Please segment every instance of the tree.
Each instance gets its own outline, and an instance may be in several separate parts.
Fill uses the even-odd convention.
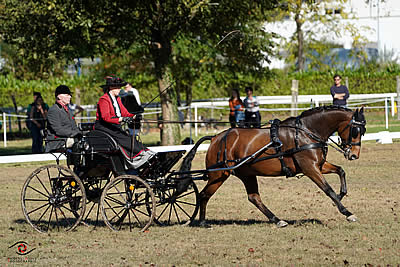
[[[351,16],[350,12],[346,11],[346,4],[350,1],[346,0],[339,0],[335,1],[327,0],[288,0],[286,4],[273,12],[272,21],[281,21],[285,19],[291,20],[295,22],[295,33],[288,41],[284,42],[283,46],[288,52],[287,62],[296,63],[296,70],[301,71],[305,69],[305,58],[312,58],[316,61],[315,65],[323,65],[322,59],[328,55],[329,48],[334,40],[341,38],[344,33],[350,34],[353,40],[353,46],[361,46],[366,40],[359,33],[355,26],[349,22],[343,21]],[[318,51],[318,57],[315,57],[314,51]],[[318,36],[323,36],[323,39],[318,39]],[[362,53],[361,50],[357,53]]]
[[[243,27],[249,22],[265,19],[266,11],[273,9],[279,0],[244,1],[240,0],[222,0],[214,2],[207,0],[200,1],[194,0],[181,1],[169,0],[165,1],[157,0],[121,0],[117,1],[99,0],[32,1],[24,0],[2,0],[0,15],[1,33],[6,42],[16,44],[24,55],[33,60],[39,60],[43,62],[50,56],[71,59],[78,57],[91,56],[120,47],[127,48],[135,44],[146,47],[148,53],[154,65],[154,72],[159,88],[163,118],[167,121],[176,119],[176,95],[172,89],[162,93],[169,85],[174,83],[170,68],[172,51],[172,41],[186,33],[214,41],[219,40],[221,36],[232,30]],[[162,145],[178,143],[180,136],[178,125],[170,124],[165,124],[162,139]]]

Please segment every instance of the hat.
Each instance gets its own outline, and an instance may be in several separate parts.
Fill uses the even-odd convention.
[[[102,90],[106,90],[110,88],[111,87],[115,87],[120,88],[128,84],[122,79],[118,77],[114,76],[108,76],[104,79],[106,79],[106,84],[101,86],[104,89]]]
[[[61,85],[57,87],[55,91],[55,97],[57,98],[58,95],[63,94],[67,94],[72,95],[72,94],[68,86],[64,85]]]

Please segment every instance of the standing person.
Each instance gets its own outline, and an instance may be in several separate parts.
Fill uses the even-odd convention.
[[[231,93],[231,98],[229,99],[229,103],[230,111],[229,120],[231,128],[235,128],[240,122],[244,120],[244,106],[242,100],[240,99],[239,90],[237,89],[233,89]]]
[[[75,123],[72,112],[69,111],[68,106],[70,102],[71,98],[71,92],[68,86],[64,85],[61,85],[56,88],[55,93],[56,103],[49,109],[47,118],[48,122],[48,126],[47,127],[48,131],[47,136],[46,152],[50,152],[54,150],[58,149],[62,147],[72,147],[73,143],[77,141],[82,135]]]
[[[36,96],[35,100],[32,104],[30,110],[29,118],[31,123],[30,128],[32,139],[32,153],[35,154],[43,153],[43,137],[40,130],[45,129],[46,125],[46,120],[47,116],[48,108],[47,104],[45,104],[41,95],[40,94]]]
[[[347,100],[349,97],[349,92],[348,88],[344,85],[341,85],[341,76],[337,74],[333,76],[334,82],[334,84],[330,89],[331,94],[333,98],[333,105],[344,107],[347,107]]]
[[[128,122],[135,118],[140,116],[128,112],[118,96],[122,87],[128,84],[120,78],[114,76],[110,76],[106,78],[106,84],[102,86],[104,93],[100,98],[97,104],[96,122],[94,127],[96,130],[103,131],[109,134],[118,142],[122,149],[125,156],[129,158],[129,163],[133,169],[139,168],[155,156],[155,152],[151,151],[135,138],[133,138],[124,131],[121,126],[121,122]]]
[[[255,128],[260,128],[261,126],[261,117],[259,111],[259,104],[258,100],[256,96],[253,96],[253,91],[252,87],[246,87],[245,91],[247,96],[244,100],[244,105],[246,109],[245,112],[245,125],[250,128],[254,127]]]
[[[141,105],[141,103],[138,90],[137,89],[133,87],[131,83],[127,83],[123,90],[120,91],[119,96],[121,97],[122,103],[130,113],[136,114],[143,113],[144,109]],[[128,126],[129,128],[130,135],[138,135],[140,131],[141,126],[140,124],[140,120],[136,120],[135,122]]]

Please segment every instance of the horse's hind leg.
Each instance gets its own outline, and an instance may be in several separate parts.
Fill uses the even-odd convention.
[[[335,173],[339,176],[341,185],[340,188],[340,193],[338,196],[339,200],[343,200],[341,199],[347,194],[346,175],[343,169],[339,166],[332,164],[328,162],[325,162],[322,167],[322,170],[321,170],[323,174]]]
[[[284,227],[288,225],[288,223],[282,220],[281,220],[268,209],[263,203],[260,197],[258,188],[257,177],[255,176],[250,176],[248,177],[239,177],[239,178],[243,183],[246,189],[247,194],[248,196],[248,200],[258,208],[271,222],[276,223],[278,227]]]

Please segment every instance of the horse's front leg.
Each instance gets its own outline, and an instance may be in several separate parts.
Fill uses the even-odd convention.
[[[322,167],[321,170],[322,174],[336,173],[339,176],[341,185],[340,186],[340,193],[338,196],[338,197],[341,201],[343,198],[347,193],[346,175],[344,169],[343,171],[342,167],[332,164],[328,162],[325,162]]]
[[[307,176],[315,183],[316,183],[319,188],[323,190],[326,195],[331,198],[336,205],[339,211],[344,215],[345,215],[348,221],[353,222],[357,221],[357,217],[354,215],[344,207],[339,196],[337,195],[325,179],[321,172],[317,166],[309,166],[307,170],[303,173]]]

